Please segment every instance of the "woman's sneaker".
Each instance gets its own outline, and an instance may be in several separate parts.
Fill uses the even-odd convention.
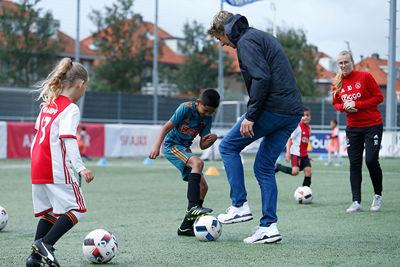
[[[244,243],[274,243],[278,242],[282,240],[282,238],[278,231],[276,223],[274,223],[267,227],[263,227],[259,226],[256,232],[251,236],[243,240]]]
[[[362,204],[357,201],[354,201],[351,205],[351,206],[345,211],[349,213],[354,212],[358,212],[362,211]]]
[[[375,194],[373,198],[373,201],[370,208],[370,211],[379,211],[381,209],[382,201],[382,196],[380,195]]]
[[[242,222],[248,221],[253,219],[253,217],[248,204],[247,200],[242,206],[238,207],[236,207],[232,206],[227,209],[226,214],[222,214],[218,215],[218,219],[221,223],[226,224]]]

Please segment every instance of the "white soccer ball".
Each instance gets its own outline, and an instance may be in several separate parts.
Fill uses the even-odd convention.
[[[86,258],[91,262],[96,263],[106,263],[110,261],[115,256],[118,249],[118,242],[113,234],[103,229],[96,229],[89,233],[85,238],[83,244],[83,253]]]
[[[0,231],[7,225],[8,221],[8,214],[6,210],[1,206],[0,207]]]
[[[201,241],[213,241],[217,240],[220,236],[222,232],[222,227],[221,223],[217,220],[217,218],[211,215],[206,215],[197,218],[194,224],[194,232],[196,237]]]
[[[312,202],[313,198],[313,193],[310,187],[306,186],[300,186],[302,187],[298,187],[295,192],[294,195],[295,200],[300,204],[309,204]]]

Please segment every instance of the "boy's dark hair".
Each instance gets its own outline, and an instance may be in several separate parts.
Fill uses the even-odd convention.
[[[334,120],[330,120],[334,123],[335,123],[335,125],[339,124],[337,122],[337,120],[333,119]]]
[[[216,90],[212,89],[205,89],[201,94],[199,100],[200,98],[200,103],[205,106],[208,106],[217,108],[219,105],[220,100],[220,96],[218,92]]]
[[[310,111],[310,108],[306,106],[304,106],[303,109],[303,111]]]

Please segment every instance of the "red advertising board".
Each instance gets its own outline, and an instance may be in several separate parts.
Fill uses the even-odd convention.
[[[31,144],[35,135],[36,131],[34,128],[34,122],[7,122],[7,158],[30,158],[30,150]]]
[[[90,123],[82,123],[79,125],[84,125],[86,128],[86,138],[85,142],[87,146],[87,156],[92,157],[102,157],[104,156],[105,140],[105,129],[104,124]]]
[[[30,158],[30,148],[34,137],[36,132],[34,128],[34,122],[7,122],[7,158]],[[87,155],[91,157],[104,157],[104,145],[105,141],[104,136],[104,124],[84,123],[86,127],[87,139],[86,138],[87,150]]]

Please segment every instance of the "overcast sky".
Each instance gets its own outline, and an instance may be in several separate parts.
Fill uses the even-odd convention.
[[[289,27],[297,29],[303,29],[306,33],[308,43],[316,45],[319,50],[335,58],[340,51],[348,48],[347,41],[350,46],[356,62],[360,61],[360,55],[367,57],[374,53],[379,53],[381,58],[387,59],[388,52],[389,12],[389,2],[385,0],[263,0],[241,7],[233,7],[224,2],[224,9],[233,13],[239,13],[247,17],[251,26],[264,30],[272,26],[275,18],[275,23],[280,27]],[[158,22],[160,27],[175,37],[183,37],[182,31],[184,23],[196,20],[208,28],[213,16],[220,10],[221,0],[158,0]],[[38,5],[47,10],[51,10],[54,17],[60,21],[60,30],[74,38],[76,37],[76,14],[77,0],[42,0]],[[81,24],[80,39],[86,38],[96,29],[87,16],[94,9],[103,10],[105,5],[109,5],[116,0],[80,0],[80,20]],[[155,0],[134,0],[134,12],[142,15],[145,21],[155,22]],[[399,62],[400,56],[398,47],[396,53],[396,58]],[[397,43],[399,43],[400,34],[397,34]],[[397,25],[399,25],[399,19],[397,19]],[[276,11],[272,8],[274,4]]]

